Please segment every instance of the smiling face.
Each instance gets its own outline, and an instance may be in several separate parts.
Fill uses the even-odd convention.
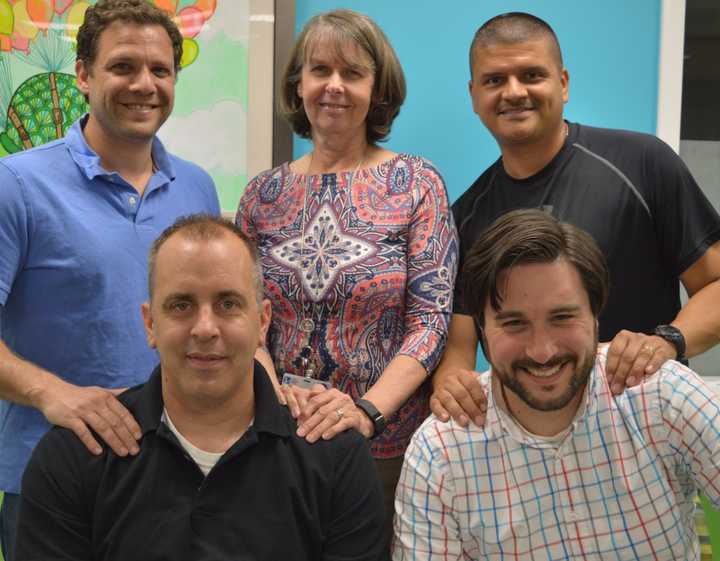
[[[103,31],[98,41],[96,58],[89,68],[81,59],[76,62],[77,87],[89,98],[90,118],[84,131],[89,144],[97,151],[110,150],[119,143],[134,143],[149,144],[155,134],[171,113],[174,101],[175,75],[172,43],[165,29],[159,25],[145,25],[116,21]]]
[[[354,137],[359,134],[364,138],[366,134],[366,121],[373,93],[374,71],[369,57],[356,44],[348,44],[338,47],[331,44],[328,40],[319,39],[317,43],[309,52],[308,60],[303,64],[300,82],[297,87],[298,96],[302,98],[304,110],[311,125],[311,131],[314,138],[318,135],[336,135]]]
[[[474,110],[502,148],[532,144],[541,146],[551,142],[564,133],[563,106],[568,100],[568,72],[562,68],[549,38],[540,38],[518,43],[499,43],[475,48],[473,61],[472,76],[469,86]]]
[[[154,268],[152,301],[143,305],[143,313],[149,345],[158,349],[163,375],[163,395],[166,403],[183,403],[216,409],[224,404],[231,407],[244,396],[252,395],[253,356],[258,346],[263,344],[270,318],[270,303],[266,300],[258,303],[250,254],[242,240],[227,231],[214,239],[194,239],[186,237],[180,232],[168,238],[157,253]]]
[[[597,346],[597,322],[591,311],[588,295],[574,266],[561,257],[552,263],[530,264],[514,266],[500,276],[501,298],[500,310],[494,310],[488,301],[485,306],[484,342],[493,373],[504,387],[509,409],[519,422],[529,430],[542,435],[547,429],[567,426],[577,409],[593,364]],[[550,435],[559,431],[551,430]]]

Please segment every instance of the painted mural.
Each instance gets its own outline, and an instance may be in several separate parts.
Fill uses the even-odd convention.
[[[248,0],[147,0],[173,16],[183,36],[183,54],[176,92],[175,111],[161,131],[161,137],[170,151],[203,166],[215,179],[224,210],[233,210],[246,181],[245,164],[245,117],[247,105]],[[97,0],[0,0],[0,156],[24,150],[61,137],[77,118],[87,111],[86,101],[75,86],[74,68],[76,35],[86,10]]]

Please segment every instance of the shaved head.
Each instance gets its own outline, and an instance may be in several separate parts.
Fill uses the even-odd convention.
[[[469,57],[471,77],[473,71],[476,50],[502,44],[510,44],[521,43],[530,41],[545,40],[549,42],[552,55],[561,71],[563,67],[562,55],[557,37],[551,26],[543,20],[530,14],[521,12],[511,12],[496,16],[487,21],[476,31],[470,48]]]

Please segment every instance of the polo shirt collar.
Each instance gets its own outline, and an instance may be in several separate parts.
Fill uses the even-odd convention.
[[[255,405],[255,416],[252,428],[259,433],[266,432],[282,437],[289,437],[294,428],[290,425],[294,422],[287,412],[285,407],[279,403],[267,373],[260,363],[255,360],[253,378]],[[143,434],[157,430],[160,424],[164,405],[162,397],[162,380],[160,365],[154,370],[149,379],[138,391],[138,396],[133,412]]]
[[[83,130],[90,115],[86,113],[74,123],[68,130],[65,137],[65,142],[71,156],[88,180],[91,180],[98,176],[107,176],[113,174],[103,168],[100,163],[100,157],[89,145],[84,137]],[[163,184],[174,180],[176,176],[174,168],[166,150],[159,138],[155,136],[152,142],[152,157],[157,170],[150,182]]]

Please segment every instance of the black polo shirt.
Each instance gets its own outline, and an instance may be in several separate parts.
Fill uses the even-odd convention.
[[[82,561],[173,560],[211,561],[230,560],[385,560],[388,546],[382,542],[383,506],[374,466],[366,441],[355,431],[347,431],[331,440],[310,444],[295,435],[296,424],[285,407],[279,405],[263,367],[255,363],[255,421],[248,431],[226,452],[206,477],[162,421],[161,373],[157,368],[147,383],[125,392],[120,398],[135,417],[144,432],[137,457],[118,457],[107,447],[100,456],[92,456],[70,430],[54,427],[41,441],[34,452],[23,477],[16,552],[16,561],[45,559]]]

